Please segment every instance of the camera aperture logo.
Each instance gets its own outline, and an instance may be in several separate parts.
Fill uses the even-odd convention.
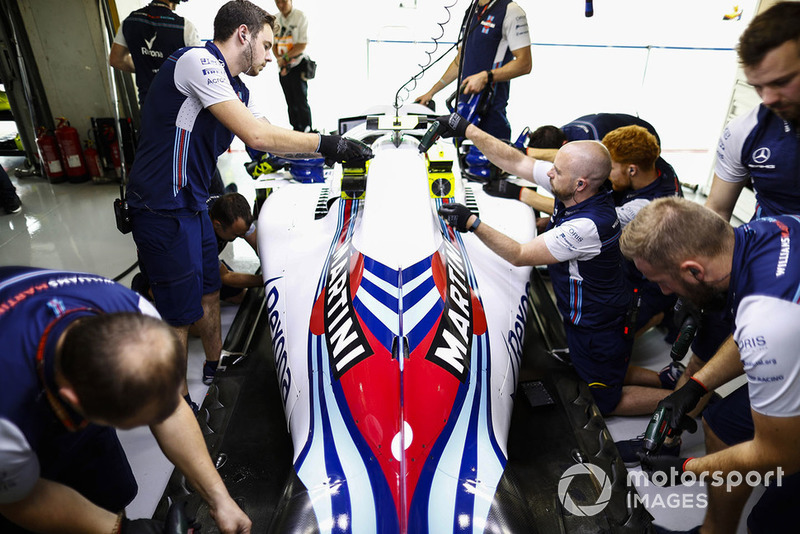
[[[593,516],[603,511],[609,503],[612,491],[612,486],[611,481],[603,469],[596,465],[591,463],[579,463],[568,468],[560,478],[558,486],[558,497],[564,508],[572,514],[578,516]],[[600,494],[595,504],[583,505],[576,504],[569,493],[569,488],[573,478],[580,475],[586,475],[594,477],[601,489]]]

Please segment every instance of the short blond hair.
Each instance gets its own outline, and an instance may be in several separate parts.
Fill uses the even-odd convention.
[[[620,249],[625,257],[632,260],[639,259],[645,261],[655,268],[670,273],[677,273],[683,261],[690,258],[713,257],[726,251],[733,237],[733,227],[713,211],[690,200],[677,197],[663,197],[653,201],[639,211],[635,218],[624,228],[620,240]]]

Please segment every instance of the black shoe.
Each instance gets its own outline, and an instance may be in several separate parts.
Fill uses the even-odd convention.
[[[18,196],[15,194],[13,199],[3,205],[4,210],[8,214],[13,214],[17,213],[21,211],[21,202]]]
[[[641,462],[637,454],[645,452],[644,445],[644,433],[630,440],[625,440],[614,442],[626,467],[634,467]],[[666,455],[678,457],[680,452],[681,445],[681,441],[679,440],[670,446],[663,444],[655,454],[662,455]]]

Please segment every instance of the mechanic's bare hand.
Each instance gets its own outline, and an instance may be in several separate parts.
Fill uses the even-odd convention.
[[[216,523],[221,533],[226,534],[248,534],[251,532],[252,524],[251,520],[241,509],[232,498],[228,497],[215,505],[209,507],[209,513]]]
[[[461,86],[463,94],[476,94],[481,92],[486,87],[488,79],[487,75],[483,70],[464,79]]]

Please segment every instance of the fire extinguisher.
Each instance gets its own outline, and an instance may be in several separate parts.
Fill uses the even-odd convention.
[[[90,178],[84,158],[78,133],[76,129],[70,126],[68,121],[64,118],[60,116],[55,132],[59,147],[64,158],[67,176],[69,177],[70,182],[76,183],[86,181]]]
[[[98,151],[94,148],[91,139],[86,139],[85,144],[84,155],[90,176],[94,179],[100,179],[103,177],[102,166]]]
[[[46,177],[53,183],[59,183],[66,180],[66,176],[63,168],[59,151],[56,139],[53,133],[52,133],[42,126],[38,130],[36,141],[38,151]]]

